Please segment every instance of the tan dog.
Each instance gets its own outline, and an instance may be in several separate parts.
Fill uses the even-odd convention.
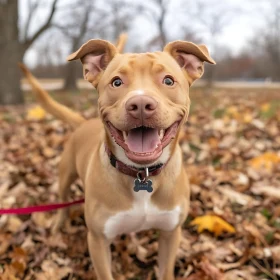
[[[159,279],[174,280],[174,265],[181,234],[181,226],[187,216],[190,191],[187,177],[182,162],[181,150],[178,143],[178,135],[188,116],[190,103],[189,96],[189,89],[194,80],[202,76],[204,69],[203,62],[215,63],[205,46],[182,41],[176,41],[168,44],[162,52],[131,54],[120,54],[114,45],[104,40],[90,40],[77,51],[69,56],[68,60],[82,59],[84,78],[96,88],[99,94],[98,104],[100,119],[85,120],[78,114],[52,100],[27,69],[23,69],[37,96],[43,107],[52,114],[66,121],[76,129],[70,138],[63,153],[59,173],[60,194],[62,201],[66,200],[70,184],[79,176],[83,182],[85,193],[85,218],[88,229],[88,243],[90,255],[99,280],[113,280],[111,272],[110,242],[118,235],[153,228],[160,229],[159,250]],[[66,217],[66,211],[61,211],[54,229],[58,230]]]

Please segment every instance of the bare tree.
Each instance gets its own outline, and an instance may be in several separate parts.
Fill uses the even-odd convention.
[[[81,46],[83,42],[96,36],[108,39],[115,42],[121,33],[128,30],[129,23],[132,19],[134,14],[133,5],[121,0],[116,0],[108,1],[105,9],[96,3],[96,1],[88,0],[83,2],[83,7],[82,11],[72,13],[71,19],[75,18],[75,24],[71,23],[67,25],[61,26],[56,25],[70,41],[70,52],[74,52]],[[73,90],[77,89],[76,80],[76,72],[77,66],[80,67],[80,63],[71,62],[66,65],[66,69],[64,81],[64,90]]]
[[[44,23],[30,36],[30,25],[33,17],[39,5],[39,1],[35,2],[28,0],[29,12],[25,25],[22,31],[22,36],[21,36],[18,23],[19,4],[17,0],[9,1],[11,0],[0,0],[0,46],[1,50],[0,55],[0,75],[1,79],[0,86],[0,104],[19,104],[24,102],[23,94],[20,89],[20,74],[17,63],[23,60],[24,55],[28,48],[47,30],[51,27],[51,23],[57,9],[57,4],[58,0],[53,0],[50,9],[49,13]]]
[[[189,23],[190,21],[190,11],[192,7],[189,0],[182,0],[177,2],[170,0],[152,0],[145,4],[141,4],[140,14],[146,17],[157,29],[157,35],[148,43],[148,47],[156,47],[156,49],[162,49],[167,44],[169,40],[174,39],[173,32],[178,34],[181,39],[185,40],[200,41],[198,37]],[[188,7],[188,11],[184,11],[181,7]],[[176,9],[176,21],[174,18],[175,13],[172,12]],[[174,32],[174,27],[179,27],[176,32]],[[169,20],[173,17],[173,21]]]
[[[208,45],[211,49],[212,53],[217,53],[219,48],[218,39],[221,34],[224,30],[233,20],[234,16],[237,12],[241,13],[240,9],[238,10],[234,7],[230,6],[227,4],[218,0],[206,1],[198,0],[195,2],[195,6],[192,12],[192,18],[194,18],[197,25],[196,29],[198,33],[208,35]],[[211,86],[215,77],[216,67],[212,67],[207,70],[207,74],[208,86]]]
[[[280,2],[277,0],[260,0],[256,4],[251,12],[256,17],[258,17],[258,24],[261,23],[263,27],[256,27],[253,36],[249,39],[246,47],[244,50],[253,63],[252,63],[250,71],[250,78],[255,79],[260,79],[275,80],[280,81]]]
[[[260,58],[262,61],[265,60],[265,64],[262,63],[262,69],[264,65],[267,71],[266,76],[270,71],[270,76],[276,80],[280,80],[280,4],[278,0],[271,0],[266,3],[268,5],[268,9],[267,13],[261,13],[264,17],[265,23],[265,27],[257,33],[252,43],[254,49],[258,46]]]
[[[58,28],[69,42],[70,46],[70,53],[75,51],[86,41],[95,37],[105,38],[115,42],[120,34],[128,29],[129,22],[132,18],[134,13],[133,9],[131,9],[132,5],[122,0],[114,0],[106,2],[106,9],[95,1],[89,0],[83,0],[79,6],[79,9],[72,10],[68,18],[72,19],[67,23],[64,22],[63,25],[55,24],[54,26]],[[77,76],[77,69],[80,68],[80,63],[71,62],[66,64],[64,80],[64,90],[76,90],[77,88],[76,80]]]
[[[167,33],[165,28],[166,20],[168,9],[169,3],[170,5],[170,0],[153,0],[147,4],[150,4],[148,5],[140,5],[140,10],[141,14],[147,17],[151,22],[153,25],[154,23],[158,30],[158,32],[157,36],[150,41],[148,45],[150,46],[154,45],[158,45],[162,49],[166,44],[168,40],[167,37]]]
[[[35,49],[37,64],[39,64],[43,67],[53,66],[58,65],[60,61],[61,61],[65,58],[63,57],[62,56],[61,49],[61,45],[56,43],[58,39],[55,35],[55,32],[51,31],[47,31],[37,42],[33,49],[34,51]]]
[[[82,2],[77,6],[80,7],[71,11],[67,18],[71,19],[71,21],[67,23],[64,22],[63,25],[59,24],[54,24],[54,26],[60,30],[69,42],[70,46],[70,53],[75,52],[82,44],[84,39],[89,31],[90,29],[92,35],[98,27],[90,25],[91,16],[92,12],[97,12],[94,7],[94,1],[87,0]],[[81,64],[75,62],[66,64],[65,72],[64,77],[64,83],[63,90],[76,90],[77,88],[76,80],[77,76],[76,74],[77,66]],[[100,16],[96,19],[101,22],[101,17],[100,13],[94,13]]]
[[[103,12],[104,17],[103,21],[99,25],[99,30],[98,32],[101,37],[115,42],[118,38],[121,33],[125,33],[129,30],[131,23],[135,18],[139,7],[138,1],[120,0],[106,0],[106,6],[100,7]]]

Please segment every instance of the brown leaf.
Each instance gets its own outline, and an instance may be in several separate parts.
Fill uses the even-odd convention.
[[[214,280],[224,280],[224,275],[219,269],[209,262],[209,260],[205,258],[203,258],[202,262],[200,264],[201,268],[207,276]]]

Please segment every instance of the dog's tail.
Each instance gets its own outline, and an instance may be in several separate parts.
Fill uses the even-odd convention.
[[[39,82],[31,73],[25,65],[21,63],[19,63],[19,67],[23,72],[28,81],[31,85],[36,97],[40,104],[47,112],[69,124],[72,128],[76,128],[86,120],[79,114],[75,112],[63,105],[57,102],[49,96],[48,92],[43,89]]]
[[[119,36],[119,37],[116,43],[116,47],[119,53],[122,53],[124,49],[125,45],[127,41],[127,33],[121,33]]]

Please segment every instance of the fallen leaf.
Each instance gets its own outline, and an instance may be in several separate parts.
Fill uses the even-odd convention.
[[[148,253],[147,248],[146,250],[143,246],[139,245],[137,247],[136,255],[139,260],[143,262],[147,262],[147,259],[146,258]]]
[[[8,222],[6,228],[7,231],[9,232],[16,233],[20,228],[22,224],[22,221],[16,216],[9,216],[8,218]]]
[[[267,278],[262,270],[265,264],[267,271],[279,274],[280,251],[279,246],[280,237],[279,198],[279,161],[280,129],[279,90],[275,90],[272,97],[266,88],[257,92],[239,89],[231,92],[214,88],[213,93],[206,96],[204,90],[194,89],[192,108],[187,125],[183,126],[180,140],[183,153],[184,166],[191,181],[190,217],[198,217],[208,213],[220,217],[229,222],[234,221],[233,225],[238,233],[226,238],[215,238],[214,234],[199,234],[195,231],[188,231],[189,219],[183,226],[182,233],[186,241],[182,243],[177,255],[175,269],[175,279],[212,280],[217,268],[225,272],[225,280],[260,280]],[[48,115],[39,121],[26,121],[27,113],[25,108],[4,106],[0,110],[0,146],[0,200],[1,208],[20,207],[50,203],[58,201],[58,166],[64,145],[71,133],[67,124]],[[89,257],[86,239],[86,229],[81,209],[72,209],[60,234],[50,235],[49,225],[56,215],[55,211],[44,214],[17,216],[0,215],[0,280],[43,279],[96,279],[94,268]],[[159,271],[156,262],[159,235],[157,231],[150,230],[118,237],[112,243],[112,270],[116,279],[118,274],[121,279],[142,279],[149,280],[159,278]],[[55,94],[65,105],[75,104],[74,109],[79,111],[88,118],[97,113],[97,94],[82,93],[77,96],[65,92]],[[71,198],[83,196],[81,179],[71,185]],[[203,256],[209,260],[210,266],[206,264],[203,271],[202,264]],[[26,253],[27,259],[22,252],[13,249],[20,246]],[[260,266],[255,266],[250,259],[255,259]],[[265,154],[263,161],[255,160]],[[274,240],[267,242],[272,233]],[[249,159],[254,159],[251,167]],[[266,210],[269,215],[265,216]]]
[[[11,265],[5,265],[4,270],[4,271],[5,272],[1,273],[1,277],[0,279],[3,280],[20,280],[21,278],[15,276],[15,272],[16,273],[13,266]]]
[[[221,218],[217,216],[213,215],[204,215],[206,216],[201,216],[194,219],[191,223],[191,225],[196,225],[198,226],[197,231],[200,233],[204,231],[205,230],[207,230],[214,233],[216,237],[221,235],[223,231],[231,233],[236,233],[235,228]]]
[[[38,212],[36,213],[32,213],[31,217],[35,224],[39,227],[46,228],[50,228],[51,224],[52,224],[52,220],[49,214],[49,213],[42,212]]]
[[[279,187],[269,186],[255,186],[250,190],[255,194],[262,194],[268,196],[269,196],[276,199],[280,199],[280,191]]]
[[[47,280],[60,279],[64,278],[73,271],[72,268],[66,266],[64,267],[60,267],[54,262],[49,260],[45,260],[42,264],[41,267],[43,271],[37,274],[37,279],[42,280]]]
[[[41,107],[40,106],[36,106],[32,108],[27,111],[27,120],[41,120],[45,118],[46,114],[45,110]]]
[[[226,113],[230,116],[236,119],[239,118],[240,114],[239,109],[235,106],[231,106],[227,108]]]
[[[201,268],[210,279],[217,280],[224,280],[224,277],[222,272],[216,267],[211,263],[209,261],[207,258],[203,258],[202,262],[200,264]]]
[[[239,269],[236,269],[229,271],[226,273],[225,272],[224,280],[254,280],[254,279],[249,271],[242,271]]]
[[[258,202],[254,200],[251,196],[244,194],[238,192],[227,187],[218,187],[218,190],[228,198],[231,202],[240,204],[241,205],[255,205],[259,204]]]
[[[264,169],[268,171],[272,171],[272,170],[276,165],[280,163],[280,156],[276,153],[270,152],[266,152],[261,155],[254,158],[248,161],[249,165],[255,169],[260,170],[260,169]]]
[[[261,105],[261,110],[262,112],[266,112],[270,110],[271,107],[269,103],[265,103]]]

